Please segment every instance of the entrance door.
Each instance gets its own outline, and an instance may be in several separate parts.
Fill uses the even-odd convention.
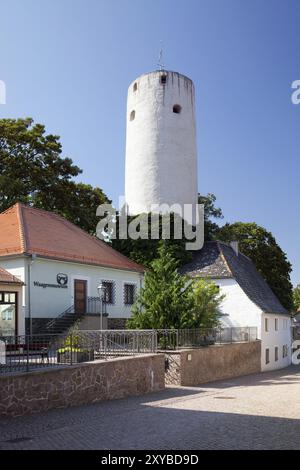
[[[87,281],[85,280],[79,280],[75,279],[74,282],[74,297],[75,313],[79,315],[85,314],[86,312],[87,290]]]

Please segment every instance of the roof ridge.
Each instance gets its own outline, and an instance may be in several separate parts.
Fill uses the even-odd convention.
[[[221,240],[218,240],[218,244],[219,242],[220,244],[230,248],[233,249],[229,241],[229,243],[228,243]],[[238,250],[238,256],[240,255],[244,257],[252,262],[252,260],[249,256],[245,255],[242,251]]]
[[[0,213],[0,215],[6,214],[6,213],[15,209],[19,206],[17,205],[21,205],[21,203],[20,202],[16,202],[16,203],[6,209]]]
[[[222,242],[218,240],[217,239],[217,244],[220,254],[220,255],[228,270],[233,277],[234,277],[232,270],[230,267],[225,255],[224,254],[221,248],[222,243],[223,244],[227,246],[229,246]]]
[[[26,241],[25,230],[23,214],[22,212],[23,206],[21,203],[16,203],[15,205],[16,207],[18,223],[18,227],[21,245],[22,251],[25,252],[26,252],[27,245]]]

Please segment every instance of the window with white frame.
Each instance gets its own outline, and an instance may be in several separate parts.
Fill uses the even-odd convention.
[[[0,292],[0,336],[11,336],[16,334],[17,328],[17,293],[11,292]]]
[[[275,318],[275,331],[278,331],[278,326],[279,322],[278,318]]]
[[[265,318],[265,332],[268,332],[269,330],[269,325],[268,318]]]
[[[270,360],[270,352],[268,348],[265,350],[265,363],[268,364],[269,364]]]
[[[275,347],[275,362],[279,361],[278,360],[278,347]]]

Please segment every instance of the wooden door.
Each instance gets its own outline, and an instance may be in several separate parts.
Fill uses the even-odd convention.
[[[87,281],[83,280],[79,280],[75,279],[74,282],[74,297],[75,313],[79,315],[85,314],[86,313],[87,291]]]

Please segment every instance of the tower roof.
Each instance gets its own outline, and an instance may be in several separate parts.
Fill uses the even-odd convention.
[[[18,203],[0,214],[0,257],[16,255],[30,255],[34,254],[46,258],[95,265],[117,269],[134,271],[143,273],[144,269],[142,266],[132,261],[106,244],[106,243],[88,234],[78,227],[57,214]]]

